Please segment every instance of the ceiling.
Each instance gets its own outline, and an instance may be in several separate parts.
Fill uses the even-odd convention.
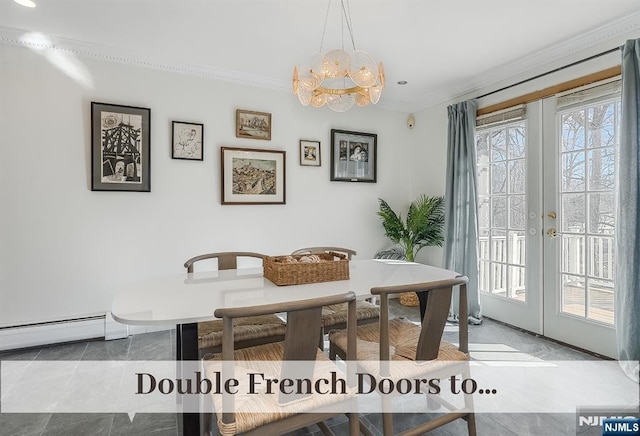
[[[326,17],[327,23],[323,46],[323,52],[342,46],[339,0],[333,0],[327,14],[328,0],[37,0],[37,8],[24,8],[11,0],[0,0],[0,43],[34,46],[53,46],[75,56],[79,62],[87,55],[101,59],[120,61],[286,91],[290,91],[293,66],[302,62],[308,54],[319,51]],[[415,111],[505,79],[563,59],[575,51],[588,49],[619,33],[632,31],[640,34],[640,0],[349,0],[355,47],[365,50],[384,64],[388,84],[378,105],[396,110]],[[34,32],[44,35],[47,39],[34,42]],[[345,48],[350,48],[350,39],[347,32],[344,38]],[[409,82],[403,86],[396,84],[402,80]]]

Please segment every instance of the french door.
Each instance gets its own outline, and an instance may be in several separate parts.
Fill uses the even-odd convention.
[[[566,97],[554,97],[543,100],[545,144],[554,145],[545,149],[543,170],[544,190],[544,335],[610,357],[616,357],[614,298],[615,289],[614,264],[616,192],[616,175],[620,135],[620,114],[621,108],[618,80],[574,93]]]
[[[611,357],[616,355],[614,320],[614,250],[617,152],[619,144],[620,100],[615,81],[601,86],[528,104],[524,118],[479,128],[476,136],[478,177],[480,284],[483,313],[487,316],[566,343]]]
[[[479,283],[483,313],[487,316],[536,333],[543,334],[541,279],[542,258],[541,217],[541,138],[538,127],[541,123],[540,112],[528,106],[524,116],[524,109],[513,119],[493,124],[478,129],[476,137],[478,189],[479,249]]]

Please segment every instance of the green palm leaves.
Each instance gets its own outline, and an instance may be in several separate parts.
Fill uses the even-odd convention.
[[[421,195],[409,205],[405,223],[401,215],[394,212],[385,200],[379,199],[380,207],[378,214],[381,218],[385,234],[391,241],[401,246],[377,253],[376,257],[381,258],[415,260],[415,256],[424,246],[441,246],[444,239],[443,231],[444,223],[444,196],[429,196]]]

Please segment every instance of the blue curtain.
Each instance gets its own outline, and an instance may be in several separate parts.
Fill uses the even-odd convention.
[[[477,100],[469,100],[448,107],[448,143],[445,200],[445,222],[444,267],[462,274],[468,277],[469,322],[477,324],[481,322],[481,313],[478,284],[478,243],[477,192],[475,137],[475,126],[477,107]],[[450,320],[458,320],[458,294],[453,295]]]
[[[626,41],[622,51],[622,106],[619,175],[619,197],[616,220],[616,302],[615,311],[618,352],[620,361],[626,361],[626,368],[634,378],[638,379],[640,352],[640,173],[640,39]]]

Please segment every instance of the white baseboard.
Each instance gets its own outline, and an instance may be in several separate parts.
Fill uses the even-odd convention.
[[[105,314],[82,319],[66,320],[30,325],[11,327],[0,329],[0,351],[10,350],[83,340],[99,338],[109,340],[126,338],[130,335],[147,333],[168,330],[175,326],[131,326],[119,323],[112,318],[110,311]]]
[[[88,339],[104,337],[105,333],[105,321],[104,317],[92,317],[88,319],[82,319],[15,327],[0,329],[0,350],[7,350],[31,347],[64,342],[68,342]]]

